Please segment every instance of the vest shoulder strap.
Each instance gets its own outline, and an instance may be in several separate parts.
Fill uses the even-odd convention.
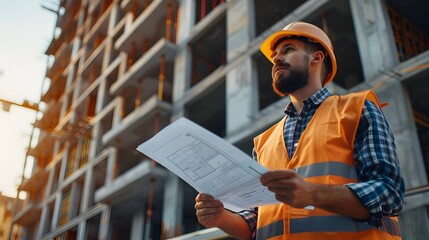
[[[386,103],[381,104],[378,98],[374,92],[370,90],[363,90],[365,91],[361,91],[353,93],[351,93],[343,96],[354,98],[356,97],[359,98],[364,98],[369,100],[375,104],[380,108],[388,104]]]

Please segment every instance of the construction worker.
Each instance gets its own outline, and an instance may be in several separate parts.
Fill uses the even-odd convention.
[[[262,43],[260,50],[273,63],[272,72],[272,86],[277,95],[290,97],[291,101],[285,109],[285,117],[254,139],[254,158],[262,165],[270,170],[261,177],[261,183],[274,193],[280,204],[263,206],[237,213],[226,210],[221,202],[206,194],[197,194],[195,208],[198,221],[206,227],[218,227],[232,236],[241,239],[401,239],[397,216],[402,209],[404,185],[400,172],[393,135],[380,109],[380,105],[374,93],[366,91],[340,96],[331,94],[324,86],[333,80],[338,68],[331,41],[325,32],[312,24],[301,22],[294,22],[270,36]]]

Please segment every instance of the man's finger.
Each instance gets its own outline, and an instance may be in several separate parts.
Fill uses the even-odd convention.
[[[210,195],[202,193],[200,193],[196,196],[195,200],[196,202],[203,201],[213,201],[214,199],[214,197]]]
[[[217,208],[223,206],[223,205],[219,200],[216,200],[212,201],[199,201],[194,205],[195,209],[199,209],[208,208]]]
[[[207,208],[199,209],[196,211],[196,215],[199,217],[203,216],[208,215],[219,213],[221,212],[221,208],[219,207],[215,207],[217,208]]]
[[[268,185],[267,187],[269,191],[276,193],[285,192],[291,192],[289,191],[293,190],[293,188],[288,186],[282,186],[278,187],[270,186]]]

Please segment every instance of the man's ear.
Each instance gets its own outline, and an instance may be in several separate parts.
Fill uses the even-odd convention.
[[[312,62],[317,63],[322,63],[324,59],[325,56],[324,55],[322,51],[317,51],[312,54],[313,55]]]

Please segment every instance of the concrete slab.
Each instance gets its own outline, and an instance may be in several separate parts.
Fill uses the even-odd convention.
[[[161,117],[169,119],[170,109],[171,111],[171,104],[158,100],[157,96],[153,95],[149,100],[145,102],[137,109],[124,118],[120,123],[120,124],[109,131],[105,133],[102,139],[103,144],[108,145],[113,145],[117,144],[118,140],[123,139],[127,139],[128,142],[132,141],[133,135],[140,139],[144,136],[139,136],[134,133],[136,133],[135,128],[138,127],[141,129],[147,122],[154,119],[155,114],[161,114]]]
[[[154,32],[159,31],[157,22],[163,21],[163,19],[167,13],[167,8],[168,4],[177,4],[175,0],[155,0],[137,17],[129,29],[127,29],[125,33],[118,39],[114,45],[116,49],[125,51],[129,50],[132,42],[135,41],[140,41],[147,38],[152,37]]]
[[[164,183],[164,179],[167,173],[166,170],[152,165],[151,161],[145,161],[130,169],[129,171],[118,177],[113,181],[111,185],[103,187],[96,191],[94,196],[95,202],[100,202],[109,203],[113,205],[119,204],[129,199],[135,200],[136,198],[140,199],[147,198],[148,194],[148,189],[149,183],[153,177],[155,179],[155,185],[154,189],[162,189]]]
[[[116,82],[111,86],[110,90],[110,94],[114,95],[119,93],[123,89],[131,85],[136,83],[138,79],[142,79],[151,69],[160,65],[160,59],[161,55],[165,55],[165,61],[170,62],[174,61],[175,51],[175,45],[163,38],[162,38],[140,58],[136,61],[124,75],[120,76]]]

